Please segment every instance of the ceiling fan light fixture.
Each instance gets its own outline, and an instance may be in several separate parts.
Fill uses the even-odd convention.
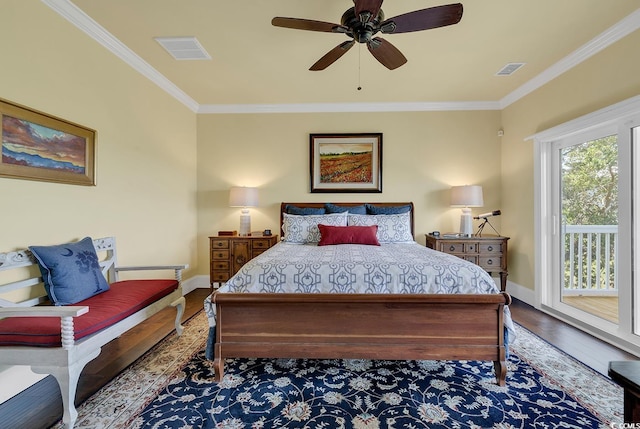
[[[391,19],[390,21],[384,22],[382,23],[380,27],[380,31],[385,34],[394,33],[397,27],[395,23]]]

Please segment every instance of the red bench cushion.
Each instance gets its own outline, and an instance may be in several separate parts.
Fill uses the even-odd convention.
[[[74,319],[75,341],[114,324],[149,305],[176,290],[178,286],[178,281],[169,279],[145,280],[128,280],[112,283],[109,290],[74,304],[78,306],[89,306],[89,312]],[[60,317],[14,317],[0,320],[0,346],[7,345],[61,347]]]

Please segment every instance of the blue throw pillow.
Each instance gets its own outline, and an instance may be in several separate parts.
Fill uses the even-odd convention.
[[[109,289],[109,286],[101,271],[98,258],[91,238],[87,237],[78,242],[49,246],[30,246],[29,248],[37,260],[44,282],[45,289],[51,301],[56,305],[67,305],[74,304]]]
[[[292,205],[285,205],[285,213],[296,215],[318,215],[325,214],[325,208],[321,207],[317,208],[311,207],[299,207]]]
[[[367,214],[376,215],[382,214],[386,215],[391,214],[402,214],[407,213],[411,211],[411,205],[393,206],[375,206],[370,204],[366,204]]]
[[[347,211],[351,214],[367,214],[365,205],[353,206],[343,206],[337,205],[330,203],[325,204],[326,213],[342,213]]]

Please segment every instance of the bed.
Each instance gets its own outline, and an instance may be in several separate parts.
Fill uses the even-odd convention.
[[[247,263],[226,283],[204,302],[211,326],[207,357],[213,359],[216,381],[223,379],[225,358],[311,358],[334,359],[435,360],[492,360],[497,384],[505,385],[507,368],[508,338],[513,338],[513,327],[509,312],[510,296],[498,288],[490,275],[475,265],[454,256],[426,248],[414,241],[413,203],[342,203],[338,205],[319,203],[281,203],[281,223],[284,240]],[[313,211],[330,208],[332,212],[323,215]],[[379,244],[370,243],[372,231]]]

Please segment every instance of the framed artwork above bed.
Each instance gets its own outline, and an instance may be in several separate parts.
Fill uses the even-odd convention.
[[[358,134],[310,134],[310,180],[312,193],[382,193],[382,133],[360,133]]]

